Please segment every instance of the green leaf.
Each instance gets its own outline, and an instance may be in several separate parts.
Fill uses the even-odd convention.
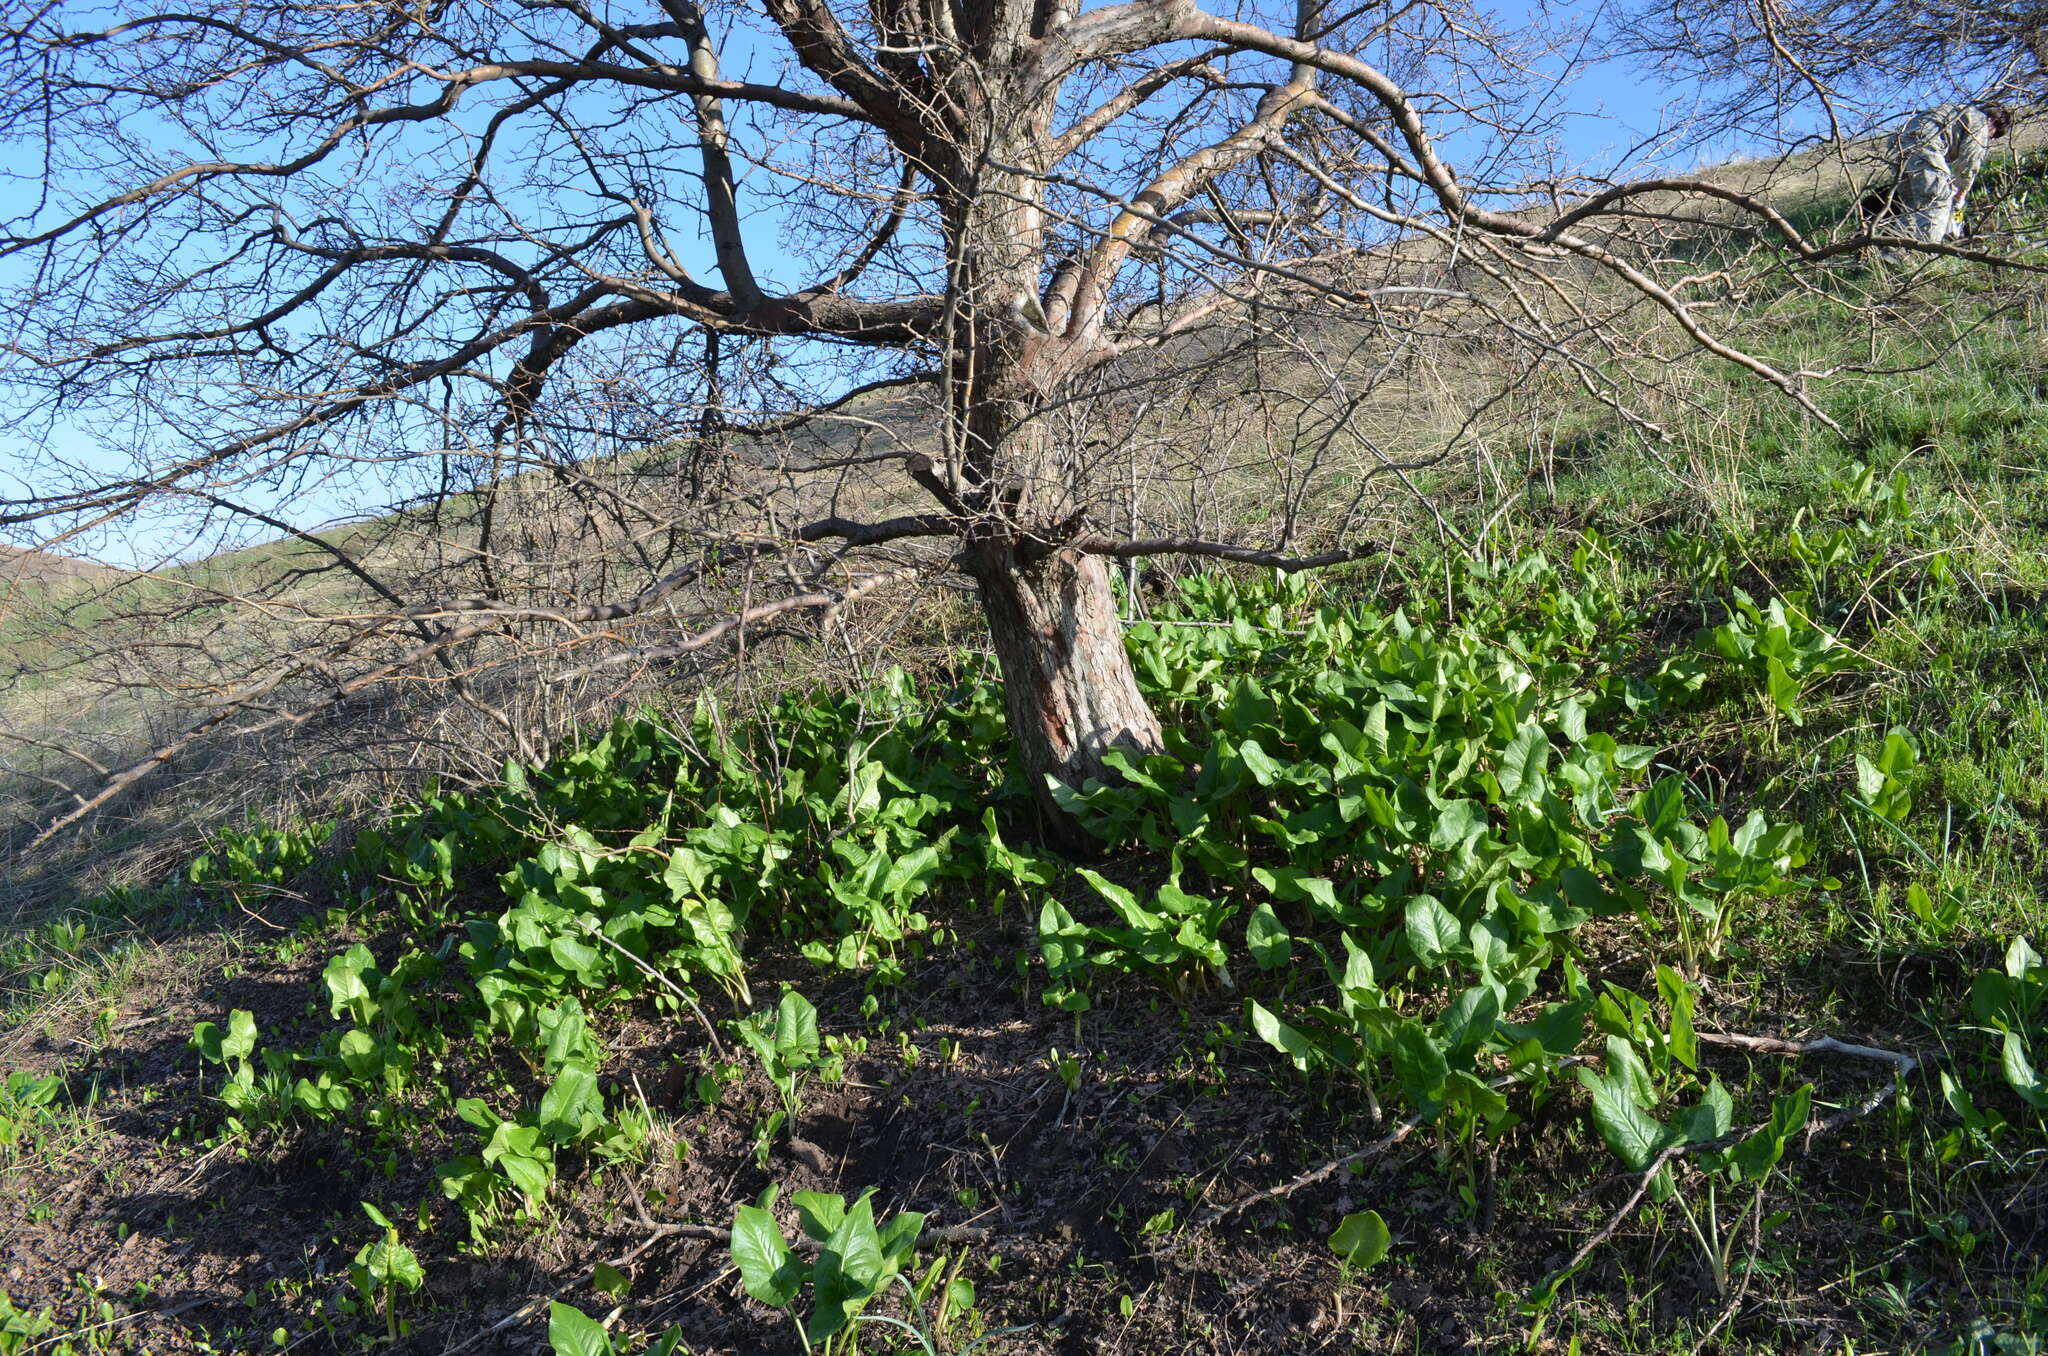
[[[386,1225],[383,1237],[360,1250],[354,1259],[355,1265],[360,1271],[359,1281],[367,1281],[370,1288],[380,1288],[390,1285],[402,1286],[408,1291],[417,1290],[424,1281],[424,1270],[411,1250],[398,1241],[396,1229]]]
[[[227,1034],[220,1044],[223,1058],[245,1059],[254,1051],[257,1037],[257,1029],[252,1013],[247,1010],[236,1009],[231,1012]]]
[[[909,1263],[927,1217],[922,1212],[902,1212],[890,1219],[877,1233],[887,1268],[891,1272],[900,1271]]]
[[[623,1298],[630,1289],[630,1280],[625,1274],[606,1262],[599,1261],[594,1267],[591,1282],[592,1289],[616,1298]]]
[[[1792,1093],[1773,1098],[1771,1117],[1765,1124],[1731,1151],[1730,1161],[1737,1174],[1744,1180],[1760,1181],[1781,1158],[1792,1135],[1804,1128],[1810,1107],[1812,1086],[1807,1083]]]
[[[602,1120],[603,1106],[594,1071],[587,1063],[573,1062],[563,1068],[543,1096],[537,1116],[538,1127],[547,1138],[558,1143],[569,1143],[581,1139],[586,1119]]]
[[[890,1274],[874,1223],[870,1188],[848,1210],[844,1219],[822,1246],[812,1272],[816,1306],[805,1331],[813,1343],[822,1341],[842,1329],[883,1285]]]
[[[821,1047],[816,1009],[801,993],[792,989],[784,993],[777,1007],[774,1041],[776,1049],[793,1063],[798,1062],[792,1057],[815,1055]]]
[[[1453,850],[1482,835],[1487,828],[1486,809],[1480,802],[1468,798],[1443,801],[1438,808],[1438,816],[1431,833],[1430,846],[1442,850]]]
[[[1391,1038],[1391,1061],[1396,1075],[1410,1099],[1426,1112],[1432,1111],[1441,1100],[1449,1069],[1441,1042],[1419,1022],[1412,1018],[1402,1017],[1393,1026]]]
[[[1604,1142],[1631,1169],[1641,1171],[1665,1148],[1679,1140],[1676,1133],[1653,1118],[1639,1106],[1630,1079],[1624,1076],[1601,1077],[1585,1067],[1575,1071],[1580,1082],[1590,1093],[1594,1123]]]
[[[1387,1255],[1391,1240],[1390,1231],[1377,1211],[1367,1210],[1346,1215],[1329,1238],[1329,1245],[1347,1267],[1354,1270],[1364,1270],[1373,1267]]]
[[[843,1221],[847,1210],[846,1202],[841,1195],[809,1191],[793,1193],[791,1201],[798,1211],[800,1226],[809,1237],[820,1242],[827,1240]]]
[[[1676,1124],[1684,1142],[1690,1144],[1705,1143],[1719,1138],[1729,1132],[1733,1122],[1733,1100],[1717,1077],[1710,1083],[1698,1104],[1679,1113]]]
[[[1463,944],[1463,928],[1456,916],[1452,914],[1432,895],[1419,895],[1409,901],[1405,914],[1407,939],[1418,960],[1425,965],[1438,965]]]
[[[1246,999],[1250,1020],[1255,1033],[1269,1045],[1287,1055],[1298,1071],[1307,1073],[1318,1052],[1317,1047],[1304,1033],[1282,1021],[1255,1000]]]
[[[383,1062],[375,1040],[368,1033],[356,1028],[352,1028],[341,1037],[337,1047],[337,1053],[350,1074],[359,1079],[370,1079],[381,1069]]]
[[[766,1209],[756,1206],[742,1206],[737,1212],[731,1234],[730,1251],[734,1262],[740,1271],[743,1287],[749,1296],[770,1307],[779,1309],[789,1307],[802,1284],[802,1270],[795,1262],[772,1214]]]
[[[1238,755],[1253,778],[1261,787],[1271,787],[1281,780],[1284,773],[1284,767],[1268,755],[1256,740],[1247,740],[1238,748]]]
[[[1491,985],[1479,984],[1462,991],[1443,1012],[1436,1024],[1445,1044],[1448,1058],[1464,1060],[1494,1033],[1501,1011],[1500,996]]]
[[[576,976],[581,983],[595,982],[595,970],[600,954],[597,948],[570,936],[557,935],[549,940],[548,950],[551,957],[561,968]]]
[[[1684,789],[1681,779],[1675,776],[1667,776],[1660,779],[1637,797],[1634,808],[1653,837],[1665,833],[1683,819],[1685,810]]]
[[[2033,1064],[2027,1042],[2019,1033],[2009,1031],[2004,1034],[2001,1067],[2004,1079],[2021,1098],[2036,1109],[2048,1109],[2048,1084],[2044,1084]]]
[[[376,1005],[364,979],[365,973],[374,973],[374,960],[367,947],[358,942],[341,954],[331,958],[323,972],[323,979],[330,995],[330,1016],[338,1020],[346,1012],[359,1022],[367,1022],[375,1015]]]
[[[1766,660],[1766,690],[1772,705],[1796,725],[1803,725],[1803,715],[1799,706],[1801,688],[1797,679],[1793,677],[1778,658],[1773,657]]]
[[[1547,770],[1550,751],[1549,741],[1541,728],[1532,722],[1525,722],[1517,730],[1515,735],[1501,755],[1497,775],[1502,793],[1511,800],[1532,801],[1540,797],[1547,785]]]
[[[714,869],[698,852],[687,846],[677,846],[671,853],[663,875],[664,883],[670,891],[672,902],[680,902],[689,897],[703,898],[709,893]]]
[[[548,1336],[553,1356],[612,1356],[613,1350],[609,1335],[599,1323],[572,1306],[555,1300],[550,1305]]]
[[[1690,1070],[1697,1070],[1697,1040],[1693,1024],[1695,997],[1693,988],[1682,976],[1668,965],[1659,964],[1656,968],[1657,987],[1671,1014],[1668,1047],[1673,1057]]]
[[[551,1165],[540,1157],[518,1152],[502,1152],[496,1156],[496,1164],[508,1180],[532,1202],[539,1203],[545,1200],[552,1177]]]
[[[1259,968],[1264,971],[1271,971],[1286,965],[1292,956],[1292,937],[1268,905],[1261,904],[1248,919],[1246,933],[1247,946]]]

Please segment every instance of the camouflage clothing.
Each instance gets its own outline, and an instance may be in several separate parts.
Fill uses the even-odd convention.
[[[1978,107],[1950,104],[1917,115],[1895,136],[1894,152],[1899,172],[1896,200],[1899,215],[1888,225],[1894,231],[1928,243],[1941,243],[1961,237],[1964,201],[1988,153],[1992,135],[1990,118]]]

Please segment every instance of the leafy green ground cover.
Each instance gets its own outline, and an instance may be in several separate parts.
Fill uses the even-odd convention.
[[[373,825],[242,825],[168,880],[33,921],[8,942],[13,1030],[0,1112],[0,1205],[12,1234],[0,1350],[484,1349],[547,1340],[556,1351],[1693,1350],[2026,1352],[2048,1348],[2048,984],[2040,887],[2048,779],[2045,361],[2035,294],[1935,282],[1865,334],[1804,293],[1757,319],[1813,361],[1853,352],[1867,369],[1828,389],[1837,435],[1729,385],[1721,419],[1660,450],[1597,430],[1466,558],[1395,565],[1384,577],[1204,575],[1174,582],[1128,635],[1170,746],[1070,802],[1102,846],[1087,862],[1054,856],[1009,765],[999,693],[981,656],[856,693],[794,692],[757,717],[636,715],[478,794],[438,793]]]

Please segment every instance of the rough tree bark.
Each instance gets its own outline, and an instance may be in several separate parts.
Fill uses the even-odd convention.
[[[1101,557],[1062,548],[1026,564],[1015,547],[991,543],[970,553],[968,568],[978,582],[995,652],[1002,668],[1007,712],[1019,746],[1021,766],[1044,801],[1052,805],[1047,777],[1076,788],[1090,779],[1112,779],[1102,755],[1113,748],[1141,754],[1159,752],[1163,746],[1160,722],[1139,690],[1125,644],[1107,569]]]

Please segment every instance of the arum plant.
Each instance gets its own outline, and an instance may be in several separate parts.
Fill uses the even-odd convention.
[[[805,1351],[830,1356],[851,1346],[855,1320],[909,1265],[925,1216],[907,1211],[878,1226],[872,1207],[873,1187],[863,1192],[850,1207],[841,1196],[805,1191],[793,1195],[802,1230],[817,1246],[813,1260],[798,1259],[771,1212],[780,1187],[771,1185],[756,1204],[738,1209],[732,1231],[731,1254],[747,1293],[758,1301],[787,1314]],[[800,1317],[796,1301],[807,1286],[811,1292],[811,1313]]]
[[[1368,1210],[1345,1215],[1327,1242],[1338,1257],[1339,1279],[1334,1296],[1338,1328],[1345,1324],[1345,1296],[1355,1276],[1378,1264],[1388,1253],[1391,1240],[1390,1231],[1377,1211]]]
[[[396,1309],[399,1290],[416,1291],[424,1283],[424,1270],[412,1250],[400,1242],[397,1227],[374,1205],[364,1202],[361,1207],[370,1220],[384,1231],[380,1239],[364,1246],[356,1255],[350,1270],[353,1282],[373,1308],[381,1302],[386,1324],[386,1341],[396,1344],[400,1335]]]
[[[822,1056],[816,1008],[794,989],[786,991],[773,1012],[762,1011],[731,1023],[732,1030],[756,1056],[782,1104],[779,1110],[772,1113],[758,1136],[756,1152],[764,1167],[768,1150],[778,1132],[787,1127],[793,1135],[801,1107],[799,1076],[814,1072],[827,1072],[836,1065],[837,1056]]]

